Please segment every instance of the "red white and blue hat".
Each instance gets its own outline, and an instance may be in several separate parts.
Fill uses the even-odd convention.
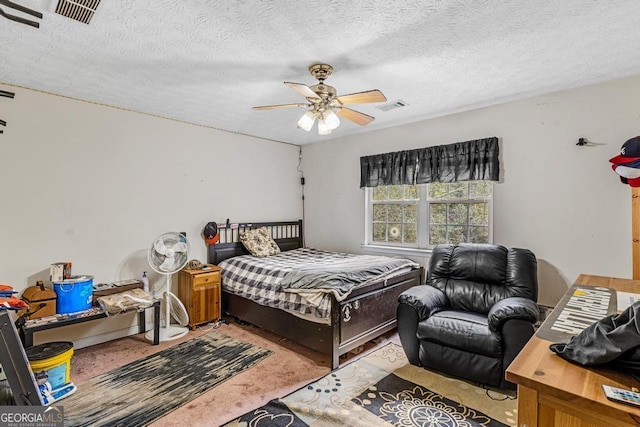
[[[609,162],[620,165],[634,162],[640,159],[640,136],[637,136],[626,141],[621,147],[620,154],[610,159]]]

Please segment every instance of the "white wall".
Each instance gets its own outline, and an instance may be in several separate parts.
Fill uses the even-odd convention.
[[[608,162],[619,150],[624,141],[640,133],[640,77],[636,77],[461,113],[370,133],[303,147],[303,170],[306,178],[305,199],[306,243],[311,246],[361,253],[364,236],[364,190],[359,188],[359,158],[366,155],[445,144],[493,136],[500,138],[502,175],[494,187],[494,241],[506,246],[530,248],[539,259],[539,303],[555,304],[580,273],[631,278],[632,269],[631,248],[631,188],[621,183]],[[575,144],[581,136],[602,145],[580,147]],[[402,114],[394,110],[377,114]]]
[[[186,231],[191,244],[190,257],[206,262],[206,247],[200,233],[208,221],[224,222],[229,217],[232,222],[272,220],[295,220],[302,216],[298,166],[299,147],[267,141],[9,86],[4,84],[2,89],[16,92],[15,99],[0,98],[0,118],[8,122],[4,134],[0,136],[0,192],[2,203],[0,210],[0,281],[21,290],[41,279],[48,279],[50,263],[71,260],[74,274],[94,275],[96,283],[140,277],[143,270],[150,270],[146,258],[147,250],[154,238],[166,231]],[[118,321],[78,325],[64,330],[69,339],[79,339],[130,326],[132,315],[124,324]],[[164,284],[164,277],[152,272],[150,282]]]
[[[0,281],[21,290],[48,276],[49,264],[58,261],[73,261],[73,273],[94,275],[97,283],[132,278],[148,269],[146,250],[156,236],[168,230],[186,231],[191,242],[191,258],[206,261],[205,246],[199,234],[207,221],[249,221],[295,219],[301,217],[298,164],[298,147],[271,142],[3,85],[2,89],[16,92],[15,99],[0,98],[0,118],[9,122],[0,138],[0,237]],[[359,188],[359,156],[497,136],[501,142],[502,181],[494,186],[494,242],[533,249],[539,259],[540,303],[554,305],[580,272],[631,278],[631,189],[621,184],[608,163],[626,139],[638,134],[640,111],[640,77],[505,104],[303,147],[303,169],[306,177],[305,194],[306,244],[311,246],[362,253],[364,208],[364,191]],[[76,325],[53,332],[36,334],[36,343],[56,339],[73,340],[78,347],[135,332],[135,318],[131,315],[120,319]],[[576,147],[579,136],[603,145]],[[162,284],[164,279],[153,273],[151,282]]]

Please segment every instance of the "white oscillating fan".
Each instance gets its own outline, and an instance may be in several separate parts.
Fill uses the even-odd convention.
[[[160,328],[159,341],[167,341],[179,338],[187,334],[189,329],[183,326],[188,322],[188,316],[184,308],[177,297],[171,291],[171,285],[172,275],[183,268],[188,261],[189,244],[185,236],[177,232],[167,232],[155,239],[148,252],[148,261],[152,269],[158,273],[166,276],[166,289],[163,295],[163,299],[165,311],[165,322],[164,326]],[[171,325],[171,311],[177,311],[173,306],[178,303],[182,309],[180,314],[182,318],[180,322],[182,326]],[[146,339],[153,341],[154,337],[154,331],[152,330],[145,335]],[[185,322],[184,317],[187,318]]]

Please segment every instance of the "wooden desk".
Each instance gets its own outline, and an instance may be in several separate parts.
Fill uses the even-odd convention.
[[[640,387],[640,383],[629,376],[613,370],[598,368],[586,368],[566,361],[548,349],[551,342],[534,336],[519,354],[506,371],[506,379],[518,384],[518,427],[548,427],[552,426],[573,427],[589,427],[640,426],[640,407],[611,402],[605,397],[601,385],[606,384],[623,388]],[[605,287],[628,292],[640,293],[640,281],[582,274],[578,278],[575,284]],[[562,310],[559,305],[555,310]]]

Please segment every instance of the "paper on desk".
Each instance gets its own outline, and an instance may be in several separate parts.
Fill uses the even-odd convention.
[[[640,294],[617,291],[617,310],[620,312],[626,310],[630,306],[636,302],[640,300]]]

